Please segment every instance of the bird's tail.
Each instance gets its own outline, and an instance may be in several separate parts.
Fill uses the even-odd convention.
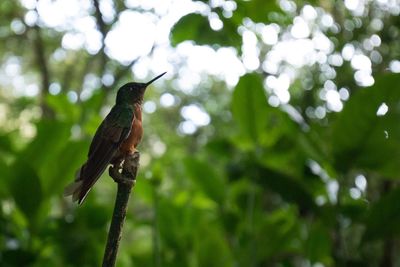
[[[77,180],[79,181],[74,181],[74,182],[66,186],[64,190],[64,195],[65,197],[70,196],[72,196],[72,200],[74,201],[78,201],[79,200],[79,196],[81,191],[83,182],[82,180]]]
[[[81,194],[81,192],[83,188],[83,179],[81,179],[81,175],[82,171],[86,164],[84,164],[76,173],[75,177],[75,181],[68,185],[64,188],[64,197],[72,196],[72,199],[75,203],[75,201],[79,201],[79,198]]]

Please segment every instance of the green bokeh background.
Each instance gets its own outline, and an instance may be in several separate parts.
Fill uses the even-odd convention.
[[[185,64],[177,63],[167,77],[153,85],[146,95],[146,100],[157,104],[156,112],[144,115],[145,136],[141,145],[142,165],[130,202],[116,266],[283,266],[399,266],[400,194],[397,180],[400,176],[400,76],[391,65],[400,56],[399,35],[400,19],[396,10],[376,1],[366,1],[364,14],[355,16],[342,1],[293,1],[229,0],[236,8],[230,15],[224,14],[223,1],[200,1],[208,9],[208,14],[190,13],[177,21],[170,33],[171,51],[186,41],[216,49],[232,46],[242,60],[243,28],[256,33],[260,67],[244,74],[233,88],[216,76],[202,74],[200,85],[188,94],[175,82]],[[22,32],[15,32],[15,22],[23,23],[27,10],[19,1],[1,0],[0,5],[0,62],[5,69],[12,58],[18,58],[22,77],[37,84],[40,92],[33,96],[12,93],[16,90],[4,74],[0,86],[0,174],[0,266],[100,266],[117,187],[107,174],[103,175],[82,206],[78,207],[62,196],[63,187],[73,180],[75,172],[85,160],[91,138],[104,115],[103,111],[113,105],[117,87],[132,78],[131,68],[107,56],[103,48],[93,55],[84,49],[67,50],[63,59],[57,61],[52,56],[57,49],[63,49],[60,42],[66,31],[42,25],[24,25]],[[327,79],[322,62],[295,68],[297,74],[289,89],[291,97],[289,103],[273,107],[268,103],[273,92],[266,87],[265,79],[273,74],[263,71],[262,64],[273,46],[265,44],[256,29],[256,25],[279,25],[279,41],[284,40],[305,5],[311,5],[321,14],[331,15],[339,31],[334,31],[318,23],[313,26],[324,33],[334,44],[332,54],[341,52],[345,44],[351,44],[370,58],[373,52],[362,45],[373,34],[380,36],[381,44],[372,50],[379,53],[382,59],[372,63],[373,86],[360,87],[354,79],[355,71],[348,60],[339,66],[331,66],[337,75]],[[189,135],[179,130],[183,120],[181,108],[194,103],[210,115],[210,123]],[[320,96],[326,80],[330,80],[339,88],[346,87],[350,96],[341,112],[333,112]],[[100,77],[107,73],[113,76],[113,84],[101,84],[95,88],[89,98],[72,101],[67,95],[72,91],[80,93],[84,79],[89,75]],[[93,1],[92,13],[102,34],[107,34],[117,20],[103,22]],[[158,100],[166,91],[175,97],[175,104],[167,107],[158,104]],[[208,16],[217,14],[224,27],[217,31],[211,29]],[[127,8],[124,1],[114,1],[112,6],[117,15]],[[377,116],[377,111],[384,102],[389,110],[384,116]],[[60,92],[51,94],[49,88],[52,83],[60,84]],[[311,114],[320,106],[326,114],[320,117]],[[291,64],[283,63],[276,76],[283,72]],[[356,176],[366,183],[366,188],[356,184]],[[379,29],[371,27],[378,20],[383,26]],[[138,7],[135,11],[153,13],[153,9],[144,11]],[[284,9],[287,3],[295,9]]]

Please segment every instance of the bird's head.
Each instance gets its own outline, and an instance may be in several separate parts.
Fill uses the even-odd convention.
[[[135,103],[140,103],[143,101],[143,97],[146,89],[148,85],[149,85],[164,75],[166,72],[163,73],[154,78],[150,81],[146,83],[139,83],[133,82],[127,83],[121,87],[119,89],[117,95],[116,102],[117,104],[128,103],[130,104]]]

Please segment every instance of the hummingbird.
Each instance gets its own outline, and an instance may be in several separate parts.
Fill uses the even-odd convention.
[[[117,166],[123,161],[125,157],[134,153],[141,140],[143,135],[142,118],[142,105],[145,91],[148,86],[166,73],[166,71],[146,83],[142,83],[130,82],[120,87],[117,93],[115,104],[97,129],[90,145],[87,160],[78,171],[74,182],[68,185],[64,191],[64,196],[72,195],[72,199],[80,204],[82,203],[90,190],[105,170],[109,164]]]

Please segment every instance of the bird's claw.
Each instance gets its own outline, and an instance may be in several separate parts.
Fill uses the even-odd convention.
[[[132,179],[130,179],[124,178],[124,177],[120,171],[122,169],[121,167],[111,166],[109,169],[109,173],[111,178],[117,183],[119,184],[121,183],[132,187],[133,186],[134,186],[136,181]]]
[[[115,179],[120,179],[121,177],[121,171],[120,173],[121,166],[119,166],[113,165],[109,167],[109,174],[111,178],[115,181],[117,180]]]
[[[132,187],[135,185],[136,181],[136,176],[139,165],[139,159],[140,155],[138,151],[136,151],[131,155],[130,155],[124,159],[123,164],[122,163],[121,165],[122,161],[118,162],[118,164],[113,164],[109,169],[109,174],[116,183],[120,184],[124,184]]]

